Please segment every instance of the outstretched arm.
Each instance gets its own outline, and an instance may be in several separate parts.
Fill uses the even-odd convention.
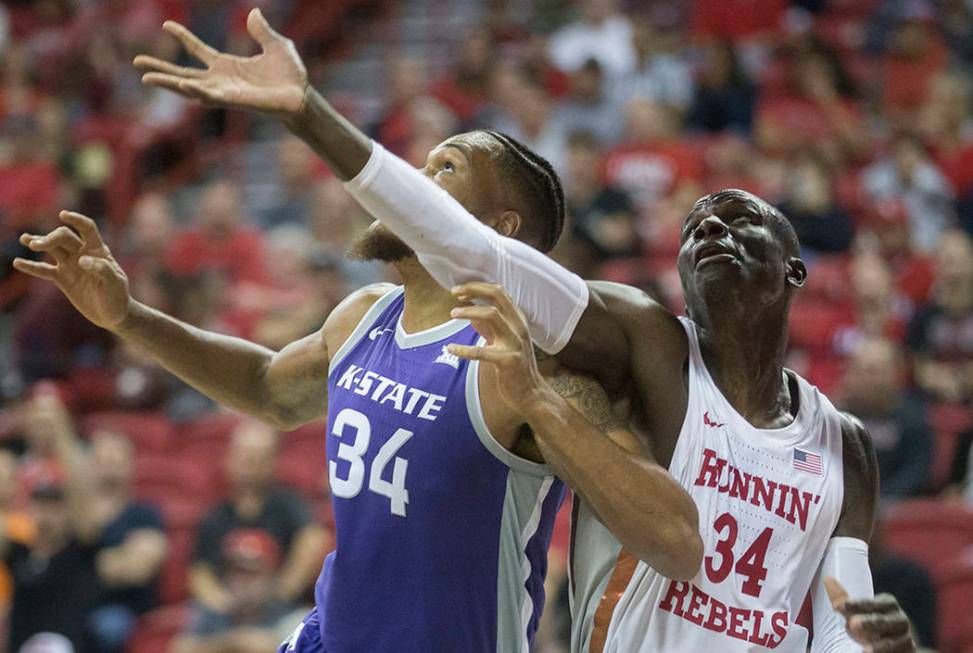
[[[842,513],[812,587],[814,635],[811,648],[812,653],[849,653],[863,650],[886,653],[913,653],[916,649],[908,619],[895,598],[888,594],[874,596],[868,558],[868,546],[874,526],[878,496],[878,463],[870,438],[861,423],[851,415],[842,415],[844,494]]]
[[[146,71],[143,81],[210,104],[256,110],[276,116],[325,160],[361,205],[407,243],[438,282],[446,288],[475,280],[504,284],[525,314],[533,340],[548,353],[556,353],[566,344],[588,303],[588,288],[582,280],[536,250],[513,239],[503,237],[480,222],[438,185],[367,137],[333,109],[308,83],[307,72],[292,42],[274,31],[257,9],[249,14],[247,28],[262,50],[254,57],[237,57],[213,50],[176,22],[168,21],[163,27],[207,67],[203,68],[182,67],[145,55],[135,58],[135,64]]]
[[[102,240],[94,221],[77,213],[62,211],[59,218],[66,224],[45,235],[24,234],[20,241],[33,251],[47,253],[54,262],[38,262],[17,258],[13,266],[21,272],[53,282],[86,318],[149,353],[159,364],[214,400],[283,428],[291,427],[324,415],[327,387],[328,353],[323,330],[291,344],[277,352],[244,340],[198,329],[138,302],[130,294],[127,276]]]
[[[488,344],[482,347],[450,345],[453,354],[496,367],[502,398],[530,425],[545,460],[592,509],[606,527],[610,529],[625,548],[667,577],[683,580],[695,577],[701,563],[703,547],[698,531],[698,514],[692,498],[654,459],[648,449],[614,416],[609,399],[602,387],[589,378],[564,371],[548,382],[539,373],[525,322],[508,294],[501,288],[467,290],[484,304],[453,309],[453,317],[469,319]]]

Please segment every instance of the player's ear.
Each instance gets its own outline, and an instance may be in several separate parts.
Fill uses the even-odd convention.
[[[495,230],[504,236],[515,237],[520,231],[522,224],[522,218],[518,212],[511,210],[505,210],[502,214],[494,226]]]
[[[806,282],[808,273],[804,263],[799,257],[790,257],[787,262],[787,270],[786,275],[787,283],[796,288],[803,288]]]

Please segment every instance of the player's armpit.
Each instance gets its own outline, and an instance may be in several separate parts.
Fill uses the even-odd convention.
[[[266,395],[264,403],[267,407],[267,420],[282,429],[290,429],[323,416],[326,412],[328,372],[332,354],[338,351],[373,304],[392,288],[391,284],[380,283],[364,287],[345,298],[329,315],[323,327],[318,331],[287,345],[272,357],[262,375]]]

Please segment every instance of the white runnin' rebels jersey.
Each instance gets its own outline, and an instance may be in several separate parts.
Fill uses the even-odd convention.
[[[739,415],[718,389],[701,358],[694,322],[680,317],[689,339],[688,409],[668,471],[691,494],[698,507],[704,559],[697,576],[689,582],[672,581],[628,555],[583,504],[576,503],[572,557],[572,650],[594,653],[737,653],[773,650],[786,653],[806,653],[808,631],[795,623],[840,516],[843,498],[841,416],[826,397],[800,377],[798,414],[790,425],[777,429],[756,429]]]

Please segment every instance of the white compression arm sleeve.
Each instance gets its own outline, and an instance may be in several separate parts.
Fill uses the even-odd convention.
[[[583,280],[537,250],[521,242],[503,236],[480,222],[450,195],[419,171],[373,142],[372,154],[363,170],[345,185],[356,200],[375,218],[379,220],[416,252],[422,264],[440,284],[447,288],[472,281],[484,281],[503,285],[526,316],[533,341],[548,354],[558,353],[567,343],[588,303],[588,288]]]
[[[868,544],[860,539],[845,537],[835,537],[830,540],[822,563],[815,578],[812,590],[813,628],[814,630],[811,653],[859,653],[863,648],[847,635],[844,617],[833,609],[824,584],[824,578],[831,576],[839,581],[848,593],[850,599],[872,598],[874,593],[868,557]]]

